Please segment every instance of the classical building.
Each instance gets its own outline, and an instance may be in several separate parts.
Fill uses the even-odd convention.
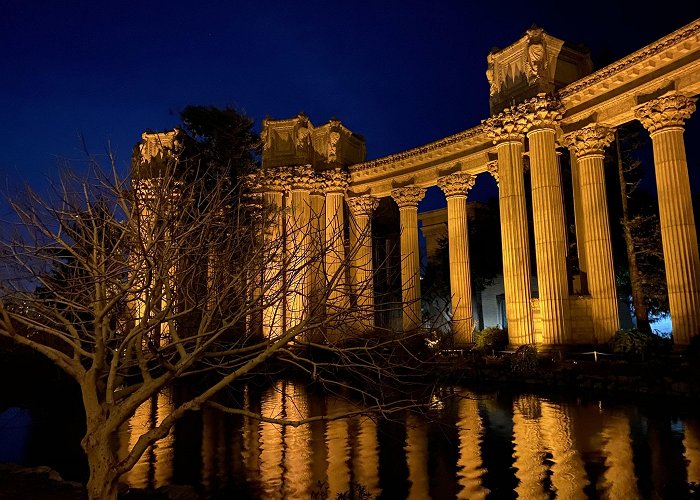
[[[323,271],[327,276],[337,275],[344,262],[351,261],[350,272],[340,274],[347,282],[347,293],[330,296],[331,307],[347,307],[351,303],[370,311],[376,306],[373,285],[392,254],[371,238],[372,217],[380,203],[389,203],[397,216],[402,315],[401,327],[407,331],[422,326],[417,207],[428,187],[437,185],[446,196],[452,307],[452,327],[457,345],[470,343],[475,325],[468,247],[467,199],[480,174],[493,175],[499,186],[505,312],[511,344],[555,345],[605,343],[620,327],[603,166],[604,152],[613,139],[614,128],[638,119],[652,136],[665,265],[675,343],[686,346],[700,331],[700,262],[683,135],[684,124],[695,110],[695,97],[700,91],[700,19],[593,73],[589,55],[534,27],[513,45],[488,54],[486,76],[490,85],[490,115],[471,128],[432,143],[366,162],[364,141],[336,119],[317,127],[304,115],[282,120],[265,119],[262,132],[264,142],[261,190],[268,203],[287,210],[286,235],[295,249],[310,247],[309,233],[301,230],[317,218],[327,250],[323,267],[308,266],[311,273]],[[559,154],[563,147],[570,151],[579,267],[587,282],[587,294],[572,294],[566,259],[567,247]],[[298,284],[298,300],[292,299],[285,313],[292,318],[268,318],[267,325],[293,324],[307,305],[305,289],[315,278],[302,277]],[[531,196],[538,296],[533,299],[530,242],[525,198]],[[526,193],[524,166],[528,163],[531,193]],[[345,245],[345,226],[350,226],[350,245]]]

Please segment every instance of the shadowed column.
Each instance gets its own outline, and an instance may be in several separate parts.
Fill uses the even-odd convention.
[[[484,121],[487,133],[496,145],[498,160],[497,168],[491,166],[489,170],[497,179],[499,186],[499,202],[502,243],[504,284],[506,304],[506,313],[509,341],[511,345],[535,344],[535,337],[533,327],[531,303],[531,279],[530,258],[523,170],[523,141],[526,123],[522,116],[513,113],[509,108],[496,116]]]
[[[422,325],[420,282],[420,263],[419,258],[418,235],[417,206],[425,194],[425,189],[414,186],[393,189],[391,195],[399,207],[400,213],[400,239],[403,313],[403,331],[409,331]]]
[[[568,287],[564,214],[560,171],[555,146],[556,125],[563,112],[563,108],[559,102],[541,94],[517,107],[527,120],[531,174],[533,216],[540,313],[542,325],[542,342],[546,345],[553,345],[571,342],[569,327]]]
[[[309,166],[295,167],[289,179],[290,185],[290,208],[287,214],[287,267],[286,271],[288,288],[287,293],[288,298],[286,312],[288,322],[285,329],[288,330],[300,324],[308,310],[310,268],[311,218],[311,205],[310,192],[314,185],[313,167]]]
[[[444,192],[447,200],[448,218],[448,233],[450,280],[452,308],[452,330],[454,337],[455,346],[462,346],[472,341],[472,334],[474,327],[469,257],[467,204],[467,194],[476,181],[474,176],[462,173],[455,173],[438,179],[437,184]]]
[[[262,291],[263,295],[263,312],[262,331],[265,338],[276,338],[282,334],[284,327],[284,235],[282,210],[284,201],[283,196],[289,174],[285,169],[264,170],[261,179],[261,183],[263,191],[263,204],[268,218],[265,222],[264,245],[265,254],[264,259],[266,263],[263,275]]]
[[[598,125],[590,125],[565,136],[565,142],[576,156],[578,163],[578,188],[580,192],[581,218],[577,220],[583,227],[581,232],[587,265],[587,274],[589,290],[592,300],[592,311],[594,343],[608,342],[619,328],[619,317],[607,204],[604,169],[604,148],[611,143],[614,137],[614,130]]]
[[[356,297],[358,310],[363,329],[370,330],[374,327],[374,302],[372,248],[371,215],[378,206],[379,202],[376,197],[369,195],[365,195],[347,199],[353,217],[352,232],[357,239],[351,247],[354,252],[351,261],[353,281],[353,292]]]
[[[641,105],[635,109],[635,115],[649,132],[652,139],[664,258],[674,342],[680,345],[688,345],[692,337],[700,334],[700,262],[683,133],[685,120],[695,111],[695,100],[676,93],[669,93],[659,98]]]
[[[326,194],[325,233],[326,248],[325,257],[327,282],[331,288],[328,292],[327,310],[328,314],[337,314],[340,310],[347,309],[349,305],[349,296],[346,284],[345,271],[342,267],[345,261],[344,236],[344,199],[347,186],[347,174],[341,169],[335,169],[324,173]]]

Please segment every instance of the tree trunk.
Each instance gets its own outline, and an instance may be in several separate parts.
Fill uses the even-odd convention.
[[[651,332],[651,331],[642,283],[641,275],[637,262],[633,236],[631,231],[627,185],[624,173],[624,167],[619,137],[617,130],[615,133],[615,141],[617,160],[617,167],[620,184],[622,208],[622,226],[628,260],[628,264],[632,299],[637,327],[640,331]]]
[[[116,472],[116,466],[118,462],[117,449],[114,445],[112,437],[99,429],[91,431],[89,427],[87,432],[82,442],[82,446],[86,454],[89,467],[89,479],[87,485],[88,499],[93,500],[116,500],[118,491],[118,483],[119,477]]]

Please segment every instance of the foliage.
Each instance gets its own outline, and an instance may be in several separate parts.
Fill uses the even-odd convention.
[[[348,491],[338,492],[334,498],[336,500],[371,500],[375,497],[369,492],[365,486],[358,482],[353,480],[350,483]],[[328,482],[319,480],[311,492],[311,500],[333,500],[330,496],[330,486]]]
[[[618,290],[621,296],[626,298],[631,296],[638,328],[651,332],[648,321],[667,315],[669,310],[657,200],[650,193],[650,188],[645,186],[646,178],[644,164],[644,154],[648,145],[648,135],[639,124],[628,124],[617,131],[614,147],[608,149],[610,153],[606,158],[606,163],[615,165],[609,171],[617,171],[617,184],[620,190],[619,194],[610,196],[610,209],[613,214],[612,219],[619,223],[620,231],[612,230],[616,262],[616,275]]]
[[[610,342],[610,348],[614,353],[627,355],[644,358],[662,352],[666,352],[671,346],[670,340],[658,336],[654,334],[636,329],[619,330],[613,337]]]
[[[490,327],[474,333],[475,342],[474,349],[488,354],[494,351],[500,351],[505,349],[508,344],[508,337],[507,330],[496,327]]]
[[[526,344],[518,347],[515,352],[511,355],[510,360],[511,371],[516,374],[521,375],[525,375],[533,373],[538,368],[538,356],[536,347],[532,345]]]

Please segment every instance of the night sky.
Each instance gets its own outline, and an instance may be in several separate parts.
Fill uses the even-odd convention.
[[[420,145],[474,126],[488,116],[488,90],[485,76],[486,54],[494,47],[503,47],[517,40],[534,23],[567,42],[587,44],[597,67],[623,56],[700,17],[699,1],[677,1],[652,10],[639,3],[606,1],[552,2],[413,2],[409,1],[345,2],[259,2],[215,1],[199,2],[37,2],[0,0],[0,105],[3,127],[0,137],[1,190],[13,189],[25,181],[39,188],[57,176],[58,168],[67,161],[80,170],[85,158],[79,137],[82,133],[91,154],[102,155],[110,146],[125,171],[133,147],[144,129],[165,130],[178,123],[178,111],[189,104],[232,105],[253,117],[258,131],[263,117],[286,118],[303,111],[318,125],[336,116],[350,129],[366,137],[368,160]],[[685,138],[690,145],[700,143],[700,111],[689,124]],[[694,168],[700,161],[689,146],[692,184],[700,184]]]

